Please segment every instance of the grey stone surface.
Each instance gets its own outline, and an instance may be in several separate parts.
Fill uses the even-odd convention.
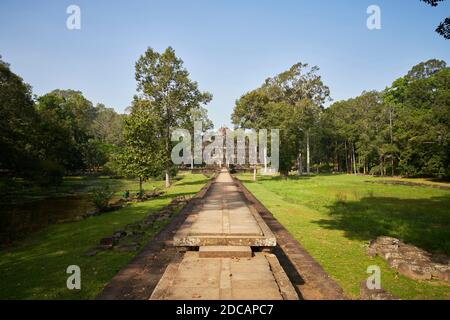
[[[293,287],[273,254],[269,257],[264,253],[256,253],[252,258],[201,258],[198,252],[187,252],[181,262],[175,262],[170,264],[151,296],[150,300],[217,300],[221,299],[232,300],[266,300],[299,299]],[[276,270],[272,269],[274,265]]]
[[[397,269],[399,273],[409,278],[416,280],[426,280],[437,279],[449,282],[450,269],[450,265],[448,257],[444,255],[437,255],[435,256],[417,247],[405,243],[395,238],[383,236],[371,241],[367,250],[367,253],[372,256],[378,255],[386,260],[391,268]]]
[[[360,284],[360,296],[361,300],[399,300],[398,298],[381,288],[382,289],[368,289],[366,281],[362,281]]]
[[[200,204],[196,207],[183,225],[174,237],[174,246],[221,246],[225,245],[238,246],[264,246],[268,247],[277,245],[275,237],[254,208],[252,208],[238,188],[228,172],[221,172]]]
[[[219,258],[252,258],[252,249],[248,246],[204,246],[199,248],[199,258],[212,258],[214,257]]]

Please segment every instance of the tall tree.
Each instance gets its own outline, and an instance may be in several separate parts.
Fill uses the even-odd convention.
[[[96,115],[91,126],[92,135],[97,139],[103,143],[104,143],[116,146],[121,146],[123,143],[123,115],[119,114],[112,108],[108,108],[102,104],[97,104],[95,108]]]
[[[318,74],[319,68],[316,66],[311,67],[307,64],[301,63],[297,63],[288,70],[272,78],[267,79],[262,88],[266,93],[270,100],[276,102],[283,102],[295,106],[299,109],[299,120],[297,124],[298,137],[299,141],[298,160],[299,172],[301,175],[303,142],[302,144],[301,140],[306,139],[306,153],[307,173],[310,174],[310,137],[312,128],[316,127],[323,104],[330,98],[330,93],[329,88],[325,86],[321,78]]]
[[[66,170],[73,171],[85,169],[87,160],[82,156],[89,154],[84,148],[89,148],[92,152],[92,145],[89,145],[89,140],[92,136],[92,132],[91,128],[96,116],[96,111],[91,102],[84,97],[81,92],[72,90],[55,90],[38,98],[38,102],[36,107],[39,114],[42,128],[41,133],[41,149],[46,151],[45,157],[49,158],[63,166]]]
[[[272,78],[268,78],[261,87],[242,96],[236,103],[232,116],[232,120],[235,125],[242,128],[258,129],[278,126],[284,130],[281,135],[281,148],[288,148],[284,152],[280,149],[280,170],[286,174],[290,171],[293,161],[297,160],[299,167],[299,173],[301,173],[302,159],[302,150],[306,149],[307,172],[310,173],[310,135],[317,126],[324,103],[329,99],[329,88],[323,84],[321,77],[317,74],[319,67],[309,67],[308,64],[297,63],[288,70],[279,74]],[[285,121],[279,121],[274,118],[273,110],[276,110]],[[294,145],[298,148],[295,157],[291,152]],[[280,112],[280,106],[286,107],[286,112]],[[293,137],[298,140],[293,145],[292,141]],[[281,116],[287,114],[291,115],[287,117]],[[306,144],[302,143],[305,138]]]
[[[140,57],[135,66],[138,95],[137,99],[148,101],[146,105],[157,117],[161,121],[160,125],[154,128],[159,130],[159,134],[164,146],[163,159],[165,170],[166,187],[170,187],[170,168],[172,164],[170,158],[172,145],[171,142],[171,133],[174,128],[189,128],[193,121],[193,117],[206,114],[202,110],[202,106],[208,103],[212,100],[212,95],[207,92],[201,92],[198,88],[198,84],[190,79],[188,71],[184,68],[182,60],[176,56],[175,51],[169,46],[163,53],[159,53],[150,48]]]
[[[31,87],[23,81],[21,77],[12,72],[8,64],[2,61],[0,55],[0,161],[0,168],[10,170],[19,175],[34,169],[37,155],[37,151],[35,147],[37,141],[36,139],[37,121],[38,117],[34,108]]]
[[[140,186],[140,195],[142,195],[142,182],[150,177],[154,177],[161,173],[166,167],[165,160],[165,143],[161,135],[161,126],[163,126],[163,120],[150,106],[151,102],[147,100],[143,100],[136,97],[133,102],[131,109],[131,114],[124,118],[124,135],[125,145],[118,157],[123,172],[129,176],[134,176],[139,178]]]

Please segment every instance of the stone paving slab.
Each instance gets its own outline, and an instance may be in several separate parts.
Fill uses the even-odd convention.
[[[267,300],[299,299],[296,292],[273,254],[257,253],[251,258],[201,258],[198,252],[186,252],[182,262],[174,262],[170,264],[150,298],[150,300]]]
[[[219,258],[252,258],[252,251],[250,247],[246,246],[205,246],[199,248],[199,258],[212,258],[214,257]]]
[[[174,238],[174,245],[187,247],[200,246],[221,245],[244,246],[261,246],[268,247],[276,245],[276,240],[274,235],[254,208],[250,205],[236,185],[231,176],[227,171],[223,171],[218,176],[208,192],[178,231]]]

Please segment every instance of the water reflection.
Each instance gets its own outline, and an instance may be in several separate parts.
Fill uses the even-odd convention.
[[[94,209],[89,197],[89,195],[79,195],[77,196],[72,196],[49,198],[29,202],[22,204],[1,204],[0,211],[0,244],[6,244],[22,238],[31,233],[39,230],[49,225],[67,220],[73,219],[86,213]]]

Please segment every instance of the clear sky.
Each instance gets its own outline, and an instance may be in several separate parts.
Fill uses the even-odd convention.
[[[149,46],[159,51],[172,46],[202,90],[210,91],[215,97],[208,107],[210,117],[217,126],[228,125],[235,100],[244,93],[258,86],[267,78],[285,70],[298,61],[319,66],[325,83],[329,86],[334,100],[345,99],[360,94],[363,90],[382,89],[398,77],[404,75],[414,64],[434,57],[450,62],[450,42],[435,33],[434,29],[450,12],[450,0],[435,9],[417,0],[289,0],[160,0],[117,0],[113,1],[101,0],[0,0],[0,54],[25,81],[32,85],[34,93],[40,95],[57,88],[81,90],[93,103],[101,102],[121,112],[128,106],[135,92],[134,63]],[[76,3],[81,9],[81,30],[67,30],[66,25],[66,7]],[[382,29],[371,31],[366,28],[367,6],[375,4],[381,8]]]

